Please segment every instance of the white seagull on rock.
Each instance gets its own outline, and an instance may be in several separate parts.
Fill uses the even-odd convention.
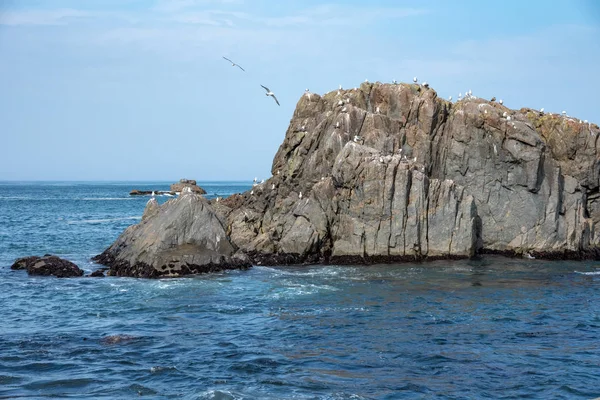
[[[413,78],[413,82],[416,83],[418,82],[418,80],[416,76]]]
[[[233,67],[237,67],[236,66],[241,69],[241,70],[245,72],[245,69],[243,68],[242,67],[231,60],[223,56],[223,60],[224,59],[228,61],[232,64]]]
[[[266,96],[270,96],[273,97],[273,98],[279,107],[280,104],[275,96],[275,95],[270,89],[263,85],[260,86],[262,87],[267,91]]]

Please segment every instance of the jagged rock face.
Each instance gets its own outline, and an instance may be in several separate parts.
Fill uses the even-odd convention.
[[[274,158],[271,178],[247,192],[211,203],[190,192],[161,206],[150,201],[140,224],[128,228],[97,260],[111,267],[110,274],[154,277],[173,276],[222,268],[249,265],[243,255],[258,264],[317,262],[384,262],[430,258],[468,257],[483,251],[565,257],[586,257],[599,255],[600,233],[595,227],[600,220],[600,170],[599,127],[566,117],[523,109],[515,111],[493,102],[472,98],[453,103],[441,100],[433,89],[410,84],[389,85],[364,83],[359,89],[334,91],[322,96],[307,93],[300,98],[284,140]]]
[[[283,260],[308,261],[327,258],[388,260],[421,257],[467,256],[481,250],[515,253],[530,252],[548,256],[570,252],[576,255],[595,254],[600,241],[595,225],[600,219],[598,126],[557,115],[543,114],[527,109],[513,111],[499,104],[472,98],[453,103],[438,98],[434,90],[410,84],[386,85],[378,84],[361,84],[360,89],[336,91],[323,95],[304,95],[299,101],[285,138],[274,159],[271,179],[248,193],[224,201],[219,207],[226,220],[233,242],[262,262]]]
[[[203,197],[186,188],[178,198],[170,200],[160,207],[154,198],[148,202],[141,222],[126,229],[112,246],[94,259],[100,263],[109,266],[108,275],[146,277],[150,278],[163,277],[170,277],[236,268],[245,268],[251,265],[243,258],[235,255],[236,248],[230,241],[219,219]]]

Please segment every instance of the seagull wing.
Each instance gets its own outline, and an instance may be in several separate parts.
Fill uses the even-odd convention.
[[[233,61],[223,56],[223,60],[224,59],[232,63],[233,64],[235,64]]]
[[[245,72],[245,69],[240,66],[241,65],[235,64],[235,66],[236,66],[241,69],[241,70]]]
[[[273,99],[274,99],[278,106],[280,106],[280,104],[275,96],[276,95],[272,95]]]
[[[268,92],[270,92],[270,89],[263,85],[259,85],[262,87]]]

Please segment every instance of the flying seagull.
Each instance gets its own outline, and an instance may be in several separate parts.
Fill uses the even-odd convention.
[[[223,60],[224,59],[230,62],[234,68],[236,65],[239,68],[243,71],[245,72],[245,69],[243,68],[242,67],[231,60],[223,56]]]
[[[274,94],[270,89],[265,86],[261,85],[261,87],[262,87],[267,91],[266,96],[270,96],[273,97],[273,98],[279,107],[280,104]]]

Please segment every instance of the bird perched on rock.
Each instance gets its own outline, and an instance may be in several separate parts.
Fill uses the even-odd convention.
[[[544,113],[544,108],[541,108],[540,111],[540,113]]]
[[[299,199],[302,199],[303,195],[302,196],[302,192],[299,192]]]
[[[452,101],[452,96],[449,96],[448,100],[451,101]]]
[[[241,69],[241,70],[245,72],[245,69],[243,68],[242,67],[231,60],[223,56],[223,60],[224,59],[228,61],[232,64],[232,67],[236,67],[236,66]]]
[[[263,85],[259,85],[262,87],[266,90],[266,96],[270,96],[274,99],[278,106],[280,105],[280,104],[275,96],[275,95],[270,89]]]
[[[497,101],[496,100],[496,97],[492,97],[490,101],[493,102]]]
[[[497,102],[502,105],[503,104],[503,100],[501,99]]]
[[[422,84],[422,86],[424,86],[426,88],[430,87],[429,86],[428,82],[424,81]]]
[[[418,78],[416,76],[413,78],[413,82],[416,83],[418,82]]]

